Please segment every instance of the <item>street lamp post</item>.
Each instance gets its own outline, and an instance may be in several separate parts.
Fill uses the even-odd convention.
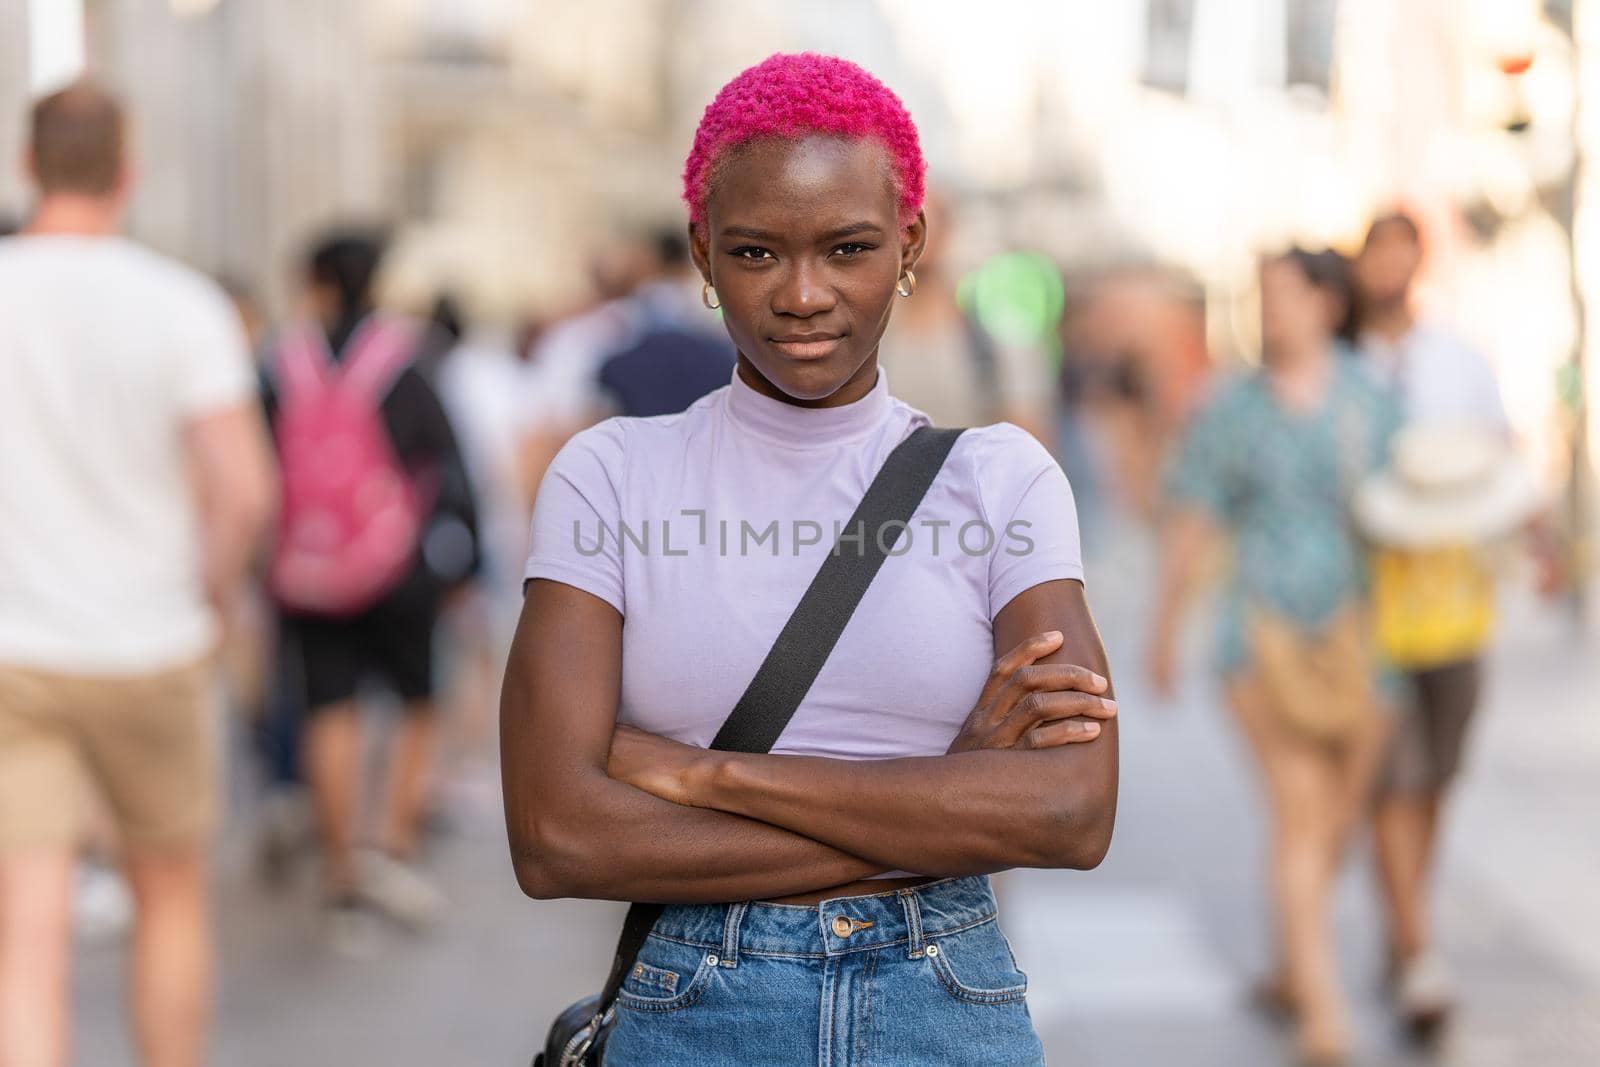
[[[1578,240],[1579,195],[1586,172],[1584,33],[1578,32],[1577,20],[1591,14],[1586,3],[1575,0],[1546,0],[1545,13],[1566,33],[1571,43],[1573,98],[1570,123],[1572,150],[1568,168],[1559,191],[1557,216],[1568,243],[1569,276],[1574,314],[1574,345],[1561,390],[1562,400],[1570,406],[1570,441],[1565,513],[1574,578],[1570,585],[1570,602],[1575,621],[1582,627],[1589,621],[1588,582],[1592,572],[1593,557],[1590,500],[1594,469],[1591,461],[1588,399],[1587,334],[1588,330],[1587,287],[1580,263]]]

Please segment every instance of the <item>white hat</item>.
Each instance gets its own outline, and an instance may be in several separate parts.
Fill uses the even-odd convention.
[[[1501,435],[1480,425],[1437,423],[1404,428],[1395,438],[1389,467],[1368,477],[1356,491],[1354,514],[1363,533],[1378,544],[1416,549],[1458,544],[1482,544],[1506,536],[1534,517],[1543,508],[1543,493],[1526,465]]]

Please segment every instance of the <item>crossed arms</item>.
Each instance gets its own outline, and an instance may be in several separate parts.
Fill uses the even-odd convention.
[[[1105,654],[1077,581],[1045,582],[1018,595],[994,620],[995,647],[1005,652],[947,755],[864,761],[710,752],[616,725],[621,673],[621,616],[602,600],[556,581],[531,582],[507,669],[501,709],[502,761],[507,824],[516,876],[527,895],[683,903],[706,903],[788,896],[833,887],[896,868],[934,877],[986,873],[1016,866],[1093,868],[1109,848],[1117,794],[1117,735]]]

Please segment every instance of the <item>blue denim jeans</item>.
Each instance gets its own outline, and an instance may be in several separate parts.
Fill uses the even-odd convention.
[[[658,921],[622,987],[604,1061],[606,1067],[654,1067],[695,1064],[704,1067],[929,1067],[933,1065],[1028,1067],[1045,1063],[1025,1002],[1027,981],[996,921],[996,905],[986,877],[967,877],[877,895],[829,899],[816,906],[750,903],[670,906]]]

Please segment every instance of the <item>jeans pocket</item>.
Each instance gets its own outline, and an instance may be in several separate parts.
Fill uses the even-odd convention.
[[[686,1008],[700,998],[716,974],[718,963],[717,955],[709,949],[667,941],[651,935],[618,992],[618,1006],[634,1010],[652,1012],[671,1012]]]
[[[1016,965],[1008,944],[997,926],[992,921],[954,935],[930,938],[926,952],[930,966],[946,991],[962,1002],[982,1004],[1010,1004],[1025,1000],[1028,986],[1027,977]]]

